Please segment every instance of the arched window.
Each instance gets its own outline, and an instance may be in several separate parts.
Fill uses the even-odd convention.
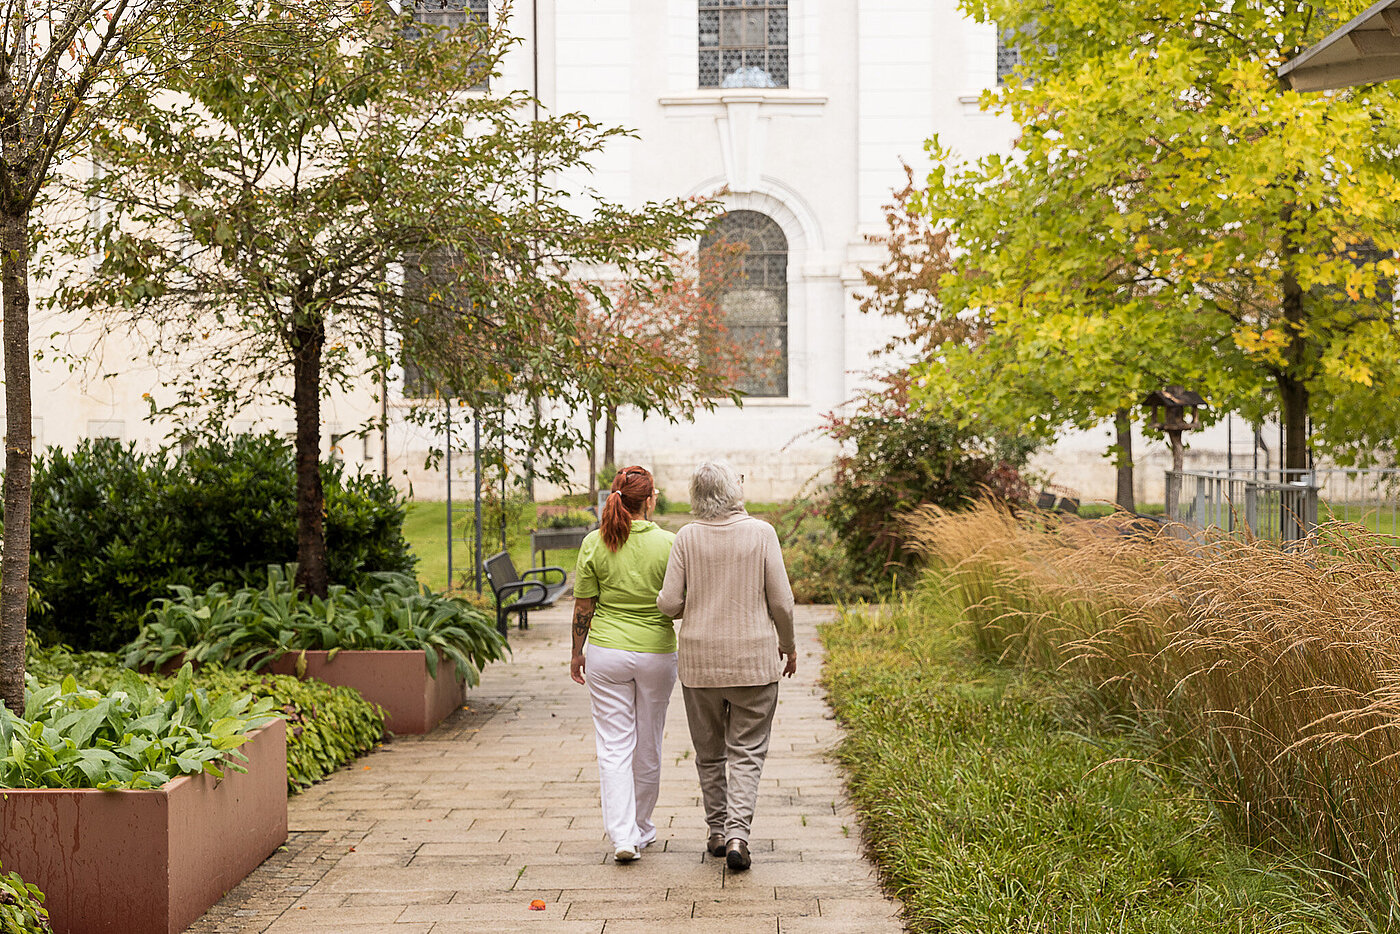
[[[787,240],[778,224],[766,215],[754,211],[736,210],[718,218],[701,240],[702,251],[720,242],[744,245],[737,274],[728,276],[724,282],[710,284],[715,290],[728,338],[739,350],[741,374],[735,386],[750,396],[783,397],[788,395],[787,311]]]

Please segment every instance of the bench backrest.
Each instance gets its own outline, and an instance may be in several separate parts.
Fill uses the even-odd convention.
[[[484,560],[484,569],[494,592],[502,587],[521,580],[508,552],[502,551]]]

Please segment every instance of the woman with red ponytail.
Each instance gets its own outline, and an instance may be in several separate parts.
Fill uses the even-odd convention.
[[[575,601],[570,669],[573,680],[588,687],[595,729],[604,824],[618,862],[632,862],[657,837],[652,815],[658,797],[663,729],[671,693],[677,678],[676,640],[673,621],[658,610],[656,601],[665,573],[674,536],[649,520],[657,502],[653,477],[644,467],[632,466],[617,472],[600,518],[600,528],[584,538],[576,564]]]

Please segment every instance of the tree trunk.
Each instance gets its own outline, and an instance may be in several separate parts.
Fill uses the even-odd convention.
[[[603,464],[608,468],[616,468],[615,449],[617,406],[614,404],[607,406],[606,411]]]
[[[1289,470],[1306,470],[1308,466],[1308,449],[1307,426],[1310,403],[1310,392],[1304,383],[1286,374],[1280,374],[1277,380],[1280,394],[1284,434],[1283,466]]]
[[[297,425],[295,447],[297,522],[297,562],[296,586],[304,595],[326,597],[329,585],[327,556],[324,529],[324,499],[319,460],[321,358],[325,340],[325,322],[321,313],[298,310],[293,342],[294,391],[293,398]]]
[[[0,217],[0,274],[3,296],[3,332],[6,424],[5,447],[3,556],[0,560],[0,698],[10,710],[22,716],[24,705],[25,644],[29,588],[32,434],[29,329],[29,266],[28,210]]]
[[[1308,466],[1307,429],[1310,395],[1305,379],[1309,364],[1307,357],[1309,351],[1304,304],[1304,294],[1292,264],[1300,252],[1295,245],[1290,226],[1295,207],[1289,203],[1281,212],[1282,229],[1281,250],[1283,255],[1282,292],[1282,308],[1285,330],[1289,341],[1285,357],[1288,367],[1276,377],[1280,393],[1280,412],[1284,430],[1284,440],[1281,461],[1284,468],[1290,470],[1306,470]]]
[[[589,409],[588,422],[589,427],[588,444],[589,466],[589,479],[588,484],[590,504],[596,502],[597,486],[597,424],[599,417],[599,408],[597,402],[592,402]]]
[[[1120,408],[1115,413],[1116,444],[1115,449],[1117,476],[1116,503],[1120,509],[1130,512],[1135,512],[1134,471],[1132,448],[1132,420],[1128,408]]]

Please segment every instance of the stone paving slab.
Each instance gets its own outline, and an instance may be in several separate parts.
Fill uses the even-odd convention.
[[[754,863],[747,873],[735,873],[703,852],[705,828],[679,687],[673,696],[664,739],[662,791],[656,813],[658,842],[634,865],[615,864],[602,828],[593,735],[585,689],[568,678],[569,608],[532,614],[530,630],[511,632],[512,662],[490,667],[464,707],[428,736],[400,738],[291,800],[289,843],[190,929],[190,934],[511,934],[616,934],[723,930],[729,934],[896,934],[902,930],[898,905],[881,894],[872,865],[861,856],[857,822],[829,753],[839,735],[816,682],[821,659],[815,628],[830,610],[799,606],[796,632],[803,652],[798,677],[784,682],[751,841]],[[529,910],[533,899],[544,901],[544,911]]]

